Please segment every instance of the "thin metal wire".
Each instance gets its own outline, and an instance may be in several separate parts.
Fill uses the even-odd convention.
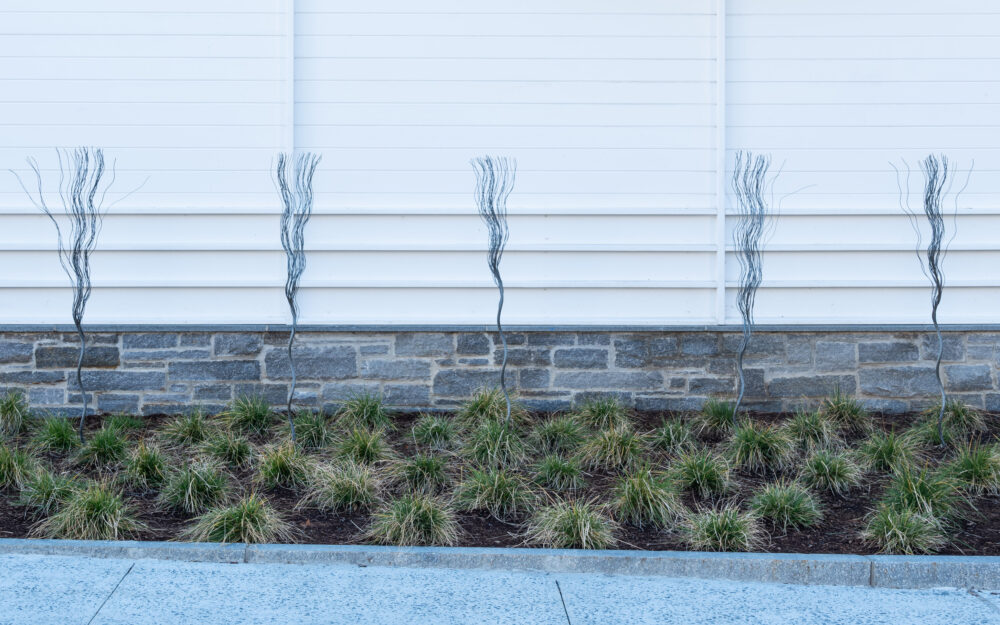
[[[746,390],[744,363],[745,354],[753,334],[754,322],[753,313],[757,291],[762,281],[762,241],[769,229],[770,205],[764,196],[773,196],[774,177],[767,179],[771,160],[770,155],[763,155],[741,150],[737,152],[732,181],[732,188],[739,210],[739,218],[733,234],[734,245],[741,270],[741,274],[737,298],[737,305],[742,317],[742,336],[737,353],[738,392],[731,417],[734,423]]]
[[[283,206],[280,222],[280,233],[281,243],[286,255],[286,272],[285,295],[291,312],[292,322],[287,348],[291,374],[291,382],[287,397],[287,414],[292,442],[296,440],[292,403],[297,380],[292,348],[296,333],[298,316],[297,294],[300,280],[306,265],[306,257],[304,247],[304,229],[312,214],[313,202],[312,182],[316,168],[322,157],[316,154],[307,152],[295,155],[292,175],[293,181],[289,182],[289,161],[293,158],[285,153],[279,153],[276,168],[276,183]]]
[[[82,397],[82,406],[78,429],[79,438],[83,443],[85,423],[88,411],[87,392],[82,381],[82,371],[87,345],[82,323],[86,306],[92,292],[90,257],[94,251],[105,213],[103,205],[107,192],[115,180],[113,162],[110,171],[110,180],[103,182],[106,171],[103,149],[90,147],[81,147],[73,149],[56,149],[60,172],[59,195],[68,224],[68,242],[64,242],[63,231],[56,217],[49,208],[44,197],[41,171],[35,159],[30,157],[26,160],[36,176],[38,200],[33,197],[16,172],[10,170],[33,204],[43,212],[54,224],[57,235],[57,251],[60,263],[73,287],[72,319],[80,342],[75,378]]]
[[[476,188],[475,199],[479,213],[487,227],[489,235],[488,265],[499,293],[496,323],[503,350],[500,378],[500,386],[505,398],[506,406],[505,424],[509,424],[512,407],[505,376],[508,358],[508,345],[502,328],[501,317],[504,301],[504,289],[500,271],[500,264],[509,236],[506,203],[515,183],[517,163],[513,158],[487,155],[470,160],[476,175]]]

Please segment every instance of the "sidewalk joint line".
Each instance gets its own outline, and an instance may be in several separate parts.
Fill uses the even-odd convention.
[[[91,625],[112,595],[116,592],[120,585],[133,569],[136,563],[133,561],[127,570],[122,576],[108,595],[102,602],[91,618],[88,620],[87,625]]]
[[[557,588],[567,621],[568,625],[572,625],[567,606],[558,580],[555,580],[555,584]]]
[[[987,605],[990,610],[994,612],[1000,613],[1000,607],[999,607],[984,597],[975,589],[970,588],[966,590],[968,593],[979,600],[983,603]]]

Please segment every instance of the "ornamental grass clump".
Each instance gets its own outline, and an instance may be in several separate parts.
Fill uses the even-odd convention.
[[[406,546],[411,545],[453,545],[458,539],[459,528],[451,509],[439,499],[424,493],[416,493],[402,496],[386,503],[375,513],[372,524],[367,535],[368,539],[379,544]]]
[[[945,473],[955,479],[965,491],[979,495],[987,494],[994,495],[1000,494],[1000,450],[995,444],[985,445],[978,443],[968,443],[958,450],[957,454],[944,468]]]
[[[809,452],[819,449],[830,449],[838,447],[843,443],[838,431],[838,425],[820,411],[812,410],[813,411],[799,410],[785,426],[788,434],[799,448]]]
[[[448,474],[446,461],[442,456],[429,454],[418,454],[399,463],[396,469],[404,484],[410,489],[433,494],[443,489],[450,481]]]
[[[940,445],[942,436],[946,445],[954,445],[968,440],[972,437],[986,431],[987,427],[985,418],[983,414],[959,400],[948,400],[945,404],[944,414],[942,419],[940,437],[938,429],[938,419],[940,412],[940,401],[921,413],[920,419],[908,433],[921,444],[929,447]]]
[[[586,465],[592,468],[601,468],[611,471],[624,470],[641,465],[647,446],[644,436],[636,432],[628,425],[621,425],[615,428],[599,431],[592,435],[580,448],[579,455]]]
[[[525,535],[527,542],[545,547],[552,548],[605,549],[615,545],[614,533],[617,529],[616,523],[606,515],[598,504],[592,500],[569,500],[555,502],[539,509],[529,522]]]
[[[870,515],[866,526],[862,533],[862,538],[876,547],[880,553],[909,555],[918,554],[932,554],[943,548],[948,543],[943,528],[938,519],[924,514],[910,508],[897,508],[887,505],[880,505],[874,513]]]
[[[202,443],[211,435],[212,429],[203,411],[197,409],[175,419],[166,425],[163,431],[168,440],[179,445],[189,445]]]
[[[84,465],[97,468],[105,469],[121,463],[126,457],[128,449],[126,440],[120,429],[104,426],[88,439],[77,455],[77,462]]]
[[[518,433],[513,423],[507,424],[500,420],[486,420],[479,424],[470,434],[461,454],[471,462],[481,467],[501,467],[518,465],[524,462],[527,457],[526,445]]]
[[[502,422],[506,420],[506,399],[503,392],[500,388],[486,388],[476,392],[471,399],[460,406],[456,415],[459,422],[467,427],[476,427],[488,422]],[[517,402],[511,402],[511,424],[522,425],[528,420],[528,414],[524,406]]]
[[[74,489],[56,511],[34,527],[32,531],[34,535],[47,538],[89,540],[120,540],[134,538],[147,527],[139,521],[135,513],[119,492],[109,484],[101,482],[92,482],[80,488]]]
[[[349,429],[391,430],[393,426],[387,409],[381,396],[373,393],[362,393],[349,398],[341,407],[336,414],[337,424]]]
[[[574,413],[577,420],[588,427],[597,430],[605,430],[621,428],[631,428],[632,424],[629,410],[619,402],[617,398],[610,396],[590,399],[584,402]]]
[[[296,445],[289,442],[281,445],[267,447],[262,452],[258,464],[255,479],[258,483],[269,489],[280,487],[294,490],[303,486],[306,482],[310,464],[309,460],[304,456]]]
[[[752,551],[759,548],[764,544],[763,533],[756,515],[752,512],[744,512],[734,505],[726,505],[718,508],[704,510],[688,516],[683,528],[683,533],[686,543],[695,550],[710,551],[743,552]]]
[[[36,459],[25,451],[0,443],[0,489],[20,490],[30,478],[37,465]]]
[[[234,504],[214,506],[197,518],[193,525],[183,533],[184,537],[196,542],[241,543],[261,543],[292,542],[296,536],[294,528],[288,523],[272,508],[264,497],[256,493],[251,493]]]
[[[700,434],[720,435],[730,431],[735,421],[735,405],[730,402],[712,398],[704,403],[700,412],[693,416],[691,422],[695,430]]]
[[[484,511],[499,519],[510,519],[526,511],[534,502],[535,496],[529,485],[517,474],[502,468],[491,468],[487,469],[473,469],[459,486],[456,497],[457,506],[462,509],[473,511]]]
[[[455,423],[449,416],[432,414],[421,414],[413,426],[411,433],[413,439],[416,444],[433,449],[443,450],[450,449],[457,440],[458,436]]]
[[[370,466],[349,461],[326,465],[317,465],[311,473],[306,494],[299,506],[314,506],[322,511],[345,511],[350,512],[368,509],[379,501],[383,488],[382,480]]]
[[[756,515],[771,522],[775,528],[780,528],[783,533],[789,529],[800,529],[816,525],[823,518],[819,502],[808,490],[798,483],[784,480],[766,485],[751,499],[751,507]]]
[[[276,418],[266,398],[259,396],[242,396],[235,399],[229,407],[219,415],[230,431],[241,434],[259,436],[266,434],[274,423]]]
[[[166,475],[166,460],[162,452],[156,446],[147,446],[145,441],[140,441],[130,454],[125,464],[124,479],[131,486],[145,489],[157,487],[163,483]]]
[[[641,468],[617,479],[614,491],[612,507],[615,517],[620,521],[629,523],[641,529],[646,526],[665,528],[683,515],[686,511],[675,488],[667,477],[656,473],[648,468]]]
[[[911,435],[898,435],[894,431],[888,432],[874,432],[860,444],[857,450],[858,455],[867,467],[873,470],[885,472],[894,471],[916,462],[919,456],[919,449]]]
[[[682,453],[673,463],[670,473],[673,481],[680,489],[690,492],[696,496],[704,498],[720,495],[729,490],[730,484],[730,467],[727,461],[705,449]]]
[[[159,497],[160,502],[167,507],[191,514],[196,514],[223,503],[227,500],[230,490],[228,479],[224,473],[211,463],[197,461],[190,464],[186,464],[168,476]]]
[[[733,466],[758,474],[763,474],[780,470],[789,464],[792,454],[794,443],[784,430],[773,425],[759,423],[752,421],[743,421],[737,426],[728,443],[728,453]]]
[[[26,429],[30,419],[30,415],[28,403],[23,393],[17,390],[7,390],[0,399],[0,437],[16,436]]]
[[[945,522],[950,521],[961,515],[968,502],[961,490],[961,484],[953,477],[941,471],[935,471],[927,467],[919,468],[905,466],[897,470],[882,499],[882,503],[897,510],[910,509],[922,515],[938,519]]]
[[[251,466],[254,455],[254,448],[247,439],[232,432],[218,432],[211,435],[202,443],[201,448],[208,455],[231,468],[245,468]]]
[[[851,431],[863,432],[870,428],[869,416],[867,412],[858,400],[844,393],[837,387],[833,394],[824,400],[820,410],[822,414],[840,426]]]
[[[807,458],[801,470],[801,478],[806,485],[817,490],[830,492],[839,496],[843,496],[852,488],[860,483],[862,475],[860,467],[847,453],[828,450],[818,450]]]
[[[677,418],[663,420],[660,426],[653,431],[650,437],[651,447],[672,454],[678,454],[693,448],[695,444],[695,439],[692,427],[687,423]]]
[[[77,480],[71,476],[55,473],[46,468],[38,468],[33,472],[21,489],[17,504],[28,509],[29,513],[36,518],[49,516],[62,506],[80,486]]]
[[[381,430],[369,430],[361,428],[353,428],[344,435],[336,444],[336,449],[338,457],[343,460],[347,460],[364,464],[373,464],[387,459],[389,455],[389,449]]]
[[[126,414],[115,414],[106,418],[103,422],[103,427],[107,429],[115,430],[126,436],[134,431],[141,430],[145,424],[143,420],[134,416]]]
[[[75,449],[81,444],[76,429],[69,419],[60,417],[49,417],[41,420],[31,439],[31,447],[39,451],[64,453]]]
[[[538,423],[531,433],[531,439],[536,448],[542,453],[573,453],[585,439],[585,429],[576,418],[565,416],[557,416]]]
[[[546,488],[559,491],[571,491],[583,488],[586,484],[580,461],[574,457],[563,457],[556,454],[550,454],[543,457],[535,468],[535,481]]]

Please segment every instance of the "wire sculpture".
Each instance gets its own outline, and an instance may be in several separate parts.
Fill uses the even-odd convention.
[[[292,156],[279,152],[276,168],[277,186],[283,207],[280,223],[281,244],[285,252],[287,269],[285,287],[285,295],[291,313],[292,321],[287,349],[291,373],[291,382],[287,398],[287,415],[292,441],[296,441],[296,436],[292,404],[296,383],[296,372],[292,349],[297,327],[298,313],[297,295],[300,279],[306,265],[306,258],[304,246],[304,229],[312,214],[313,202],[312,182],[316,168],[322,157],[317,154],[306,152],[294,157],[293,171],[289,172]]]
[[[87,393],[82,381],[82,370],[87,346],[82,324],[86,306],[92,291],[90,258],[95,249],[105,213],[104,202],[108,190],[115,181],[114,163],[110,169],[110,180],[104,182],[107,169],[102,148],[80,147],[73,149],[56,149],[60,169],[59,195],[68,224],[68,240],[64,241],[59,221],[48,206],[44,197],[41,171],[35,159],[29,157],[27,161],[35,175],[37,183],[37,200],[32,194],[15,171],[10,170],[32,203],[52,221],[56,230],[59,261],[74,288],[72,318],[80,343],[76,372],[76,381],[82,397],[82,407],[78,430],[80,441],[84,441],[84,428],[88,410]]]
[[[506,406],[505,425],[509,423],[511,415],[511,399],[507,388],[505,375],[508,358],[508,347],[501,323],[501,317],[504,301],[504,288],[499,266],[509,237],[506,203],[515,183],[517,163],[514,158],[487,155],[470,160],[476,175],[476,191],[475,198],[479,214],[487,227],[489,235],[488,265],[499,293],[496,323],[503,350],[500,378],[500,386],[505,398]]]
[[[737,300],[737,305],[742,317],[742,335],[737,354],[738,394],[733,407],[732,418],[734,424],[746,390],[744,366],[744,357],[754,331],[754,308],[757,291],[762,281],[762,242],[767,230],[771,214],[771,207],[765,197],[773,183],[774,177],[769,178],[768,173],[771,162],[770,156],[740,150],[736,155],[732,184],[733,191],[739,211],[739,219],[733,234],[734,245],[741,271]]]
[[[909,182],[911,171],[909,164],[902,160],[906,173],[905,190],[900,180],[901,171],[895,164],[890,163],[896,173],[897,184],[900,194],[900,204],[916,234],[917,242],[915,251],[923,273],[931,283],[931,318],[937,338],[937,352],[935,362],[935,374],[940,393],[940,404],[937,425],[938,438],[941,445],[945,444],[943,426],[947,396],[941,373],[943,354],[943,339],[938,320],[938,309],[941,302],[945,283],[943,264],[950,242],[954,238],[957,228],[953,227],[951,238],[945,243],[946,228],[943,203],[954,181],[951,176],[952,168],[946,155],[930,154],[919,163],[924,177],[923,202],[923,215],[926,219],[930,230],[930,237],[927,247],[923,250],[923,236],[918,212],[910,207],[909,196]],[[957,213],[958,197],[968,184],[972,171],[971,166],[965,184],[955,195],[954,225],[957,226]]]

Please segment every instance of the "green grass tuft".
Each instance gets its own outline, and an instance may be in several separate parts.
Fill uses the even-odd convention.
[[[219,415],[223,421],[232,432],[258,436],[265,434],[275,422],[276,417],[266,399],[262,396],[242,396],[233,401],[229,408]]]
[[[143,420],[134,416],[126,414],[115,414],[105,418],[102,424],[103,428],[108,429],[115,430],[124,435],[137,430],[141,430],[145,424]]]
[[[372,464],[387,459],[390,451],[381,430],[372,431],[359,428],[354,428],[347,432],[337,443],[337,454],[341,459],[366,464]]]
[[[789,465],[793,449],[793,441],[785,431],[775,426],[747,420],[741,423],[733,433],[728,444],[728,451],[732,465],[759,474],[776,471]]]
[[[948,543],[940,522],[936,519],[909,508],[898,509],[891,506],[881,505],[869,518],[866,526],[862,533],[862,538],[876,546],[881,553],[910,555],[917,554],[931,554],[937,552]]]
[[[622,406],[618,399],[612,396],[588,399],[576,409],[574,415],[578,421],[593,429],[604,430],[622,428],[631,428],[632,424],[628,408]]]
[[[665,476],[653,473],[649,468],[643,468],[634,471],[625,476],[618,478],[614,492],[613,509],[616,517],[621,521],[630,523],[641,529],[645,526],[652,526],[658,528],[665,528],[685,513],[685,509],[679,498],[674,486]]]
[[[385,406],[381,396],[373,393],[362,393],[352,397],[343,403],[336,416],[338,424],[350,429],[390,430],[393,428],[388,411]]]
[[[580,448],[580,457],[588,467],[598,467],[613,471],[630,469],[641,465],[647,446],[647,442],[643,436],[633,430],[627,425],[622,425],[617,428],[599,431],[590,437]]]
[[[127,442],[120,429],[105,426],[91,436],[77,454],[77,462],[87,466],[99,468],[107,468],[120,463],[124,460],[127,454]]]
[[[658,428],[654,430],[650,438],[651,444],[654,448],[673,454],[678,454],[692,449],[695,444],[695,438],[691,425],[677,418],[663,420]]]
[[[162,484],[166,475],[166,460],[158,448],[154,446],[147,446],[145,441],[140,441],[136,447],[131,453],[125,465],[125,472],[124,476],[127,483],[133,486],[143,488],[154,488]]]
[[[139,521],[135,513],[119,492],[107,483],[95,482],[73,491],[57,510],[33,529],[33,534],[47,538],[90,540],[121,540],[135,537],[145,529],[145,525]]]
[[[443,457],[430,454],[418,454],[401,462],[397,469],[404,483],[411,489],[431,494],[438,492],[450,482],[447,470],[447,463]]]
[[[794,529],[799,529],[816,525],[823,518],[819,502],[809,491],[798,483],[782,480],[767,485],[752,498],[751,507],[757,515],[770,521],[784,532],[790,527]]]
[[[985,494],[995,495],[1000,494],[1000,451],[995,444],[991,445],[983,445],[976,443],[969,443],[959,449],[957,455],[945,467],[945,472],[959,482],[962,488],[968,492],[980,495]]]
[[[37,428],[31,440],[32,447],[40,451],[53,452],[66,452],[76,449],[80,443],[77,431],[70,419],[59,417],[48,417],[39,421]]]
[[[586,484],[579,460],[571,457],[565,458],[555,454],[548,454],[535,467],[535,478],[536,482],[547,488],[560,491],[569,491],[581,489]]]
[[[323,411],[304,410],[296,413],[293,419],[296,433],[296,444],[303,449],[314,450],[326,448],[334,442],[335,438],[333,430],[330,426],[327,415]]]
[[[837,387],[831,396],[825,399],[821,408],[821,413],[838,425],[853,431],[865,431],[870,428],[869,415],[858,400],[844,393]]]
[[[907,435],[898,435],[891,431],[887,433],[875,432],[862,442],[858,449],[858,454],[866,466],[877,471],[893,471],[914,463],[918,458],[919,450],[912,437]]]
[[[519,465],[526,460],[527,456],[524,442],[518,433],[514,424],[506,424],[501,420],[487,420],[480,423],[471,433],[462,451],[463,456],[475,464],[482,467],[498,467]]]
[[[173,420],[165,426],[163,432],[168,439],[175,443],[183,445],[198,444],[204,442],[211,433],[212,429],[203,411],[197,409]]]
[[[294,530],[269,504],[260,494],[251,493],[234,504],[214,507],[203,513],[183,535],[196,542],[243,543],[259,543],[292,542],[297,534]]]
[[[404,495],[384,504],[374,515],[373,522],[368,532],[368,538],[374,542],[381,544],[406,546],[411,545],[453,545],[458,539],[459,528],[451,509],[438,499],[422,493]]]
[[[897,470],[883,497],[882,502],[893,509],[900,510],[908,508],[922,515],[948,521],[960,515],[964,506],[967,502],[961,491],[961,485],[955,478],[940,471],[934,471],[926,467],[918,469],[910,466],[905,466]]]
[[[0,444],[0,489],[11,489],[20,490],[30,478],[37,464],[36,459],[25,451]]]
[[[800,448],[810,452],[819,449],[830,449],[840,446],[842,442],[836,423],[819,411],[798,411],[786,425],[787,433]]]
[[[477,391],[470,400],[460,406],[456,415],[459,422],[469,427],[475,427],[487,422],[503,422],[506,418],[506,400],[501,388],[489,388]],[[526,409],[512,398],[511,405],[511,422],[518,425],[524,424],[528,416]]]
[[[557,416],[538,423],[532,431],[531,440],[541,453],[573,453],[585,439],[585,430],[577,420],[572,417],[564,416]]]
[[[712,551],[741,552],[752,551],[764,545],[763,534],[756,515],[751,512],[741,512],[736,506],[728,505],[718,508],[705,510],[689,515],[684,526],[685,541],[695,550]]]
[[[731,402],[711,398],[704,403],[700,412],[693,416],[691,422],[694,428],[699,434],[706,433],[716,435],[726,433],[733,429],[735,417],[735,405]]]
[[[262,450],[256,473],[255,480],[266,488],[271,489],[278,487],[297,489],[305,485],[310,465],[309,460],[300,452],[299,448],[289,442],[275,446],[270,446]]]
[[[508,519],[526,511],[534,501],[534,494],[526,482],[518,475],[505,469],[492,468],[483,470],[473,469],[459,487],[456,499],[459,507],[466,510],[486,511],[495,517],[501,519]]]
[[[526,533],[527,541],[544,547],[558,548],[605,549],[615,545],[614,534],[618,526],[600,508],[594,501],[574,500],[570,501],[557,501],[538,510],[529,523]]]
[[[204,462],[195,462],[183,466],[175,472],[169,475],[160,494],[160,501],[168,507],[192,514],[199,513],[211,507],[224,503],[229,496],[229,485],[226,475],[213,464]]]
[[[7,390],[0,399],[0,437],[7,436],[15,436],[25,430],[30,419],[29,405],[23,393],[18,390]]]
[[[231,432],[220,432],[212,435],[204,441],[201,447],[209,456],[232,468],[245,468],[251,465],[254,454],[254,448],[247,439]]]
[[[383,486],[381,479],[371,467],[353,462],[343,462],[332,465],[318,465],[311,473],[307,493],[300,504],[301,506],[312,505],[323,511],[353,511],[367,509],[379,501]]]
[[[707,450],[698,450],[684,453],[676,459],[671,468],[671,477],[678,487],[699,497],[705,498],[725,493],[730,488],[730,468],[727,462],[722,458],[713,454]]]
[[[411,434],[415,443],[434,449],[443,450],[448,449],[457,441],[457,429],[454,422],[448,415],[422,414],[418,418],[412,429]]]
[[[80,486],[75,478],[61,474],[57,474],[45,468],[40,468],[32,473],[21,489],[18,505],[28,508],[32,515],[36,517],[43,517],[48,516],[60,508]]]
[[[862,475],[861,469],[853,459],[845,453],[828,450],[818,450],[809,456],[804,463],[801,474],[802,479],[807,486],[818,490],[831,492],[839,496],[843,496],[853,487],[860,483]]]

